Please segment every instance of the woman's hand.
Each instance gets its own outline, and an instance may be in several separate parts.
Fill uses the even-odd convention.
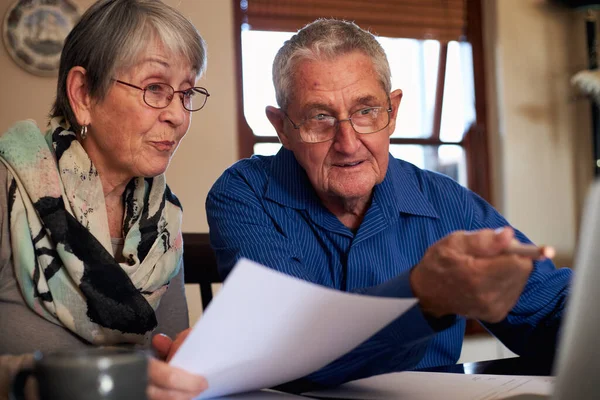
[[[204,377],[190,373],[181,369],[171,366],[168,363],[187,335],[190,330],[188,329],[179,334],[173,342],[168,336],[161,334],[154,336],[152,340],[152,344],[160,360],[152,357],[149,361],[149,384],[147,392],[149,400],[170,399],[176,400],[183,399],[192,399],[208,388],[208,383]]]
[[[158,334],[153,337],[152,341],[152,345],[159,358],[168,362],[169,362],[175,353],[191,331],[191,327],[177,334],[175,341],[166,335],[162,334]]]
[[[187,400],[192,399],[197,396],[208,387],[207,381],[201,376],[195,375],[181,369],[173,367],[163,361],[152,358],[149,361],[149,385],[147,390],[148,400],[155,400],[163,399],[176,400]]]

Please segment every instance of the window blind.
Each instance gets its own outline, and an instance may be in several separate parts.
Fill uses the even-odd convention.
[[[240,6],[242,17],[242,23],[248,24],[248,28],[253,30],[282,31],[294,32],[318,18],[335,18],[353,21],[361,27],[381,36],[420,39],[433,39],[445,42],[464,39],[466,24],[466,0],[240,0]]]

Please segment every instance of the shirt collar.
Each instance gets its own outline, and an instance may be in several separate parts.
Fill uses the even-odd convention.
[[[387,173],[382,183],[375,187],[374,200],[380,204],[385,213],[389,213],[389,217],[397,216],[401,213],[435,218],[439,218],[437,211],[423,192],[423,183],[420,179],[422,171],[410,163],[394,158],[390,153]]]
[[[416,172],[417,168],[408,163],[396,159],[389,155],[388,170],[383,182],[375,187],[374,198],[388,218],[396,217],[401,213],[437,218],[439,217],[434,207],[422,192]],[[307,209],[320,201],[304,170],[296,160],[292,152],[282,147],[280,151],[273,157],[269,179],[266,190],[265,197],[282,205],[297,209]]]
[[[309,204],[313,204],[320,201],[308,178],[304,170],[297,161],[292,151],[282,148],[273,158],[265,195],[267,199],[274,201],[284,206],[299,209],[306,209]]]

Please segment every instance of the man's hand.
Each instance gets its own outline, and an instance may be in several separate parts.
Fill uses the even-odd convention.
[[[503,320],[516,303],[526,284],[533,267],[532,258],[506,253],[514,238],[513,228],[507,227],[501,230],[484,230],[473,232],[455,232],[440,240],[429,248],[420,262],[411,272],[411,285],[413,292],[420,302],[421,310],[436,317],[452,314],[457,314],[493,323]]]
[[[152,344],[159,359],[150,358],[149,363],[149,384],[147,392],[149,400],[167,399],[182,400],[192,399],[208,388],[208,383],[204,377],[192,374],[181,369],[170,366],[168,363],[191,330],[188,329],[178,334],[174,342],[168,336],[161,334],[155,335],[152,340]]]

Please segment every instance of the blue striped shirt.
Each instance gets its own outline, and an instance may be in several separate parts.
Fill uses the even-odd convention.
[[[238,162],[224,172],[209,192],[206,204],[212,246],[215,250],[221,275],[225,277],[240,257],[245,257],[282,272],[315,283],[340,290],[381,296],[412,297],[409,280],[410,271],[420,260],[429,246],[454,231],[501,227],[509,224],[495,209],[478,196],[446,176],[420,169],[409,163],[391,157],[385,179],[375,187],[372,202],[358,230],[354,234],[322,205],[303,170],[290,151],[283,149],[275,156],[256,156]],[[314,382],[331,385],[380,373],[452,364],[459,359],[466,321],[460,316],[446,318],[445,326],[424,316],[416,306],[357,348],[309,377]],[[485,326],[517,354],[537,354],[554,351],[557,330],[565,303],[571,272],[568,268],[558,269],[548,260],[534,263],[534,269],[519,301],[504,321]],[[516,236],[523,242],[530,241],[517,230]]]

